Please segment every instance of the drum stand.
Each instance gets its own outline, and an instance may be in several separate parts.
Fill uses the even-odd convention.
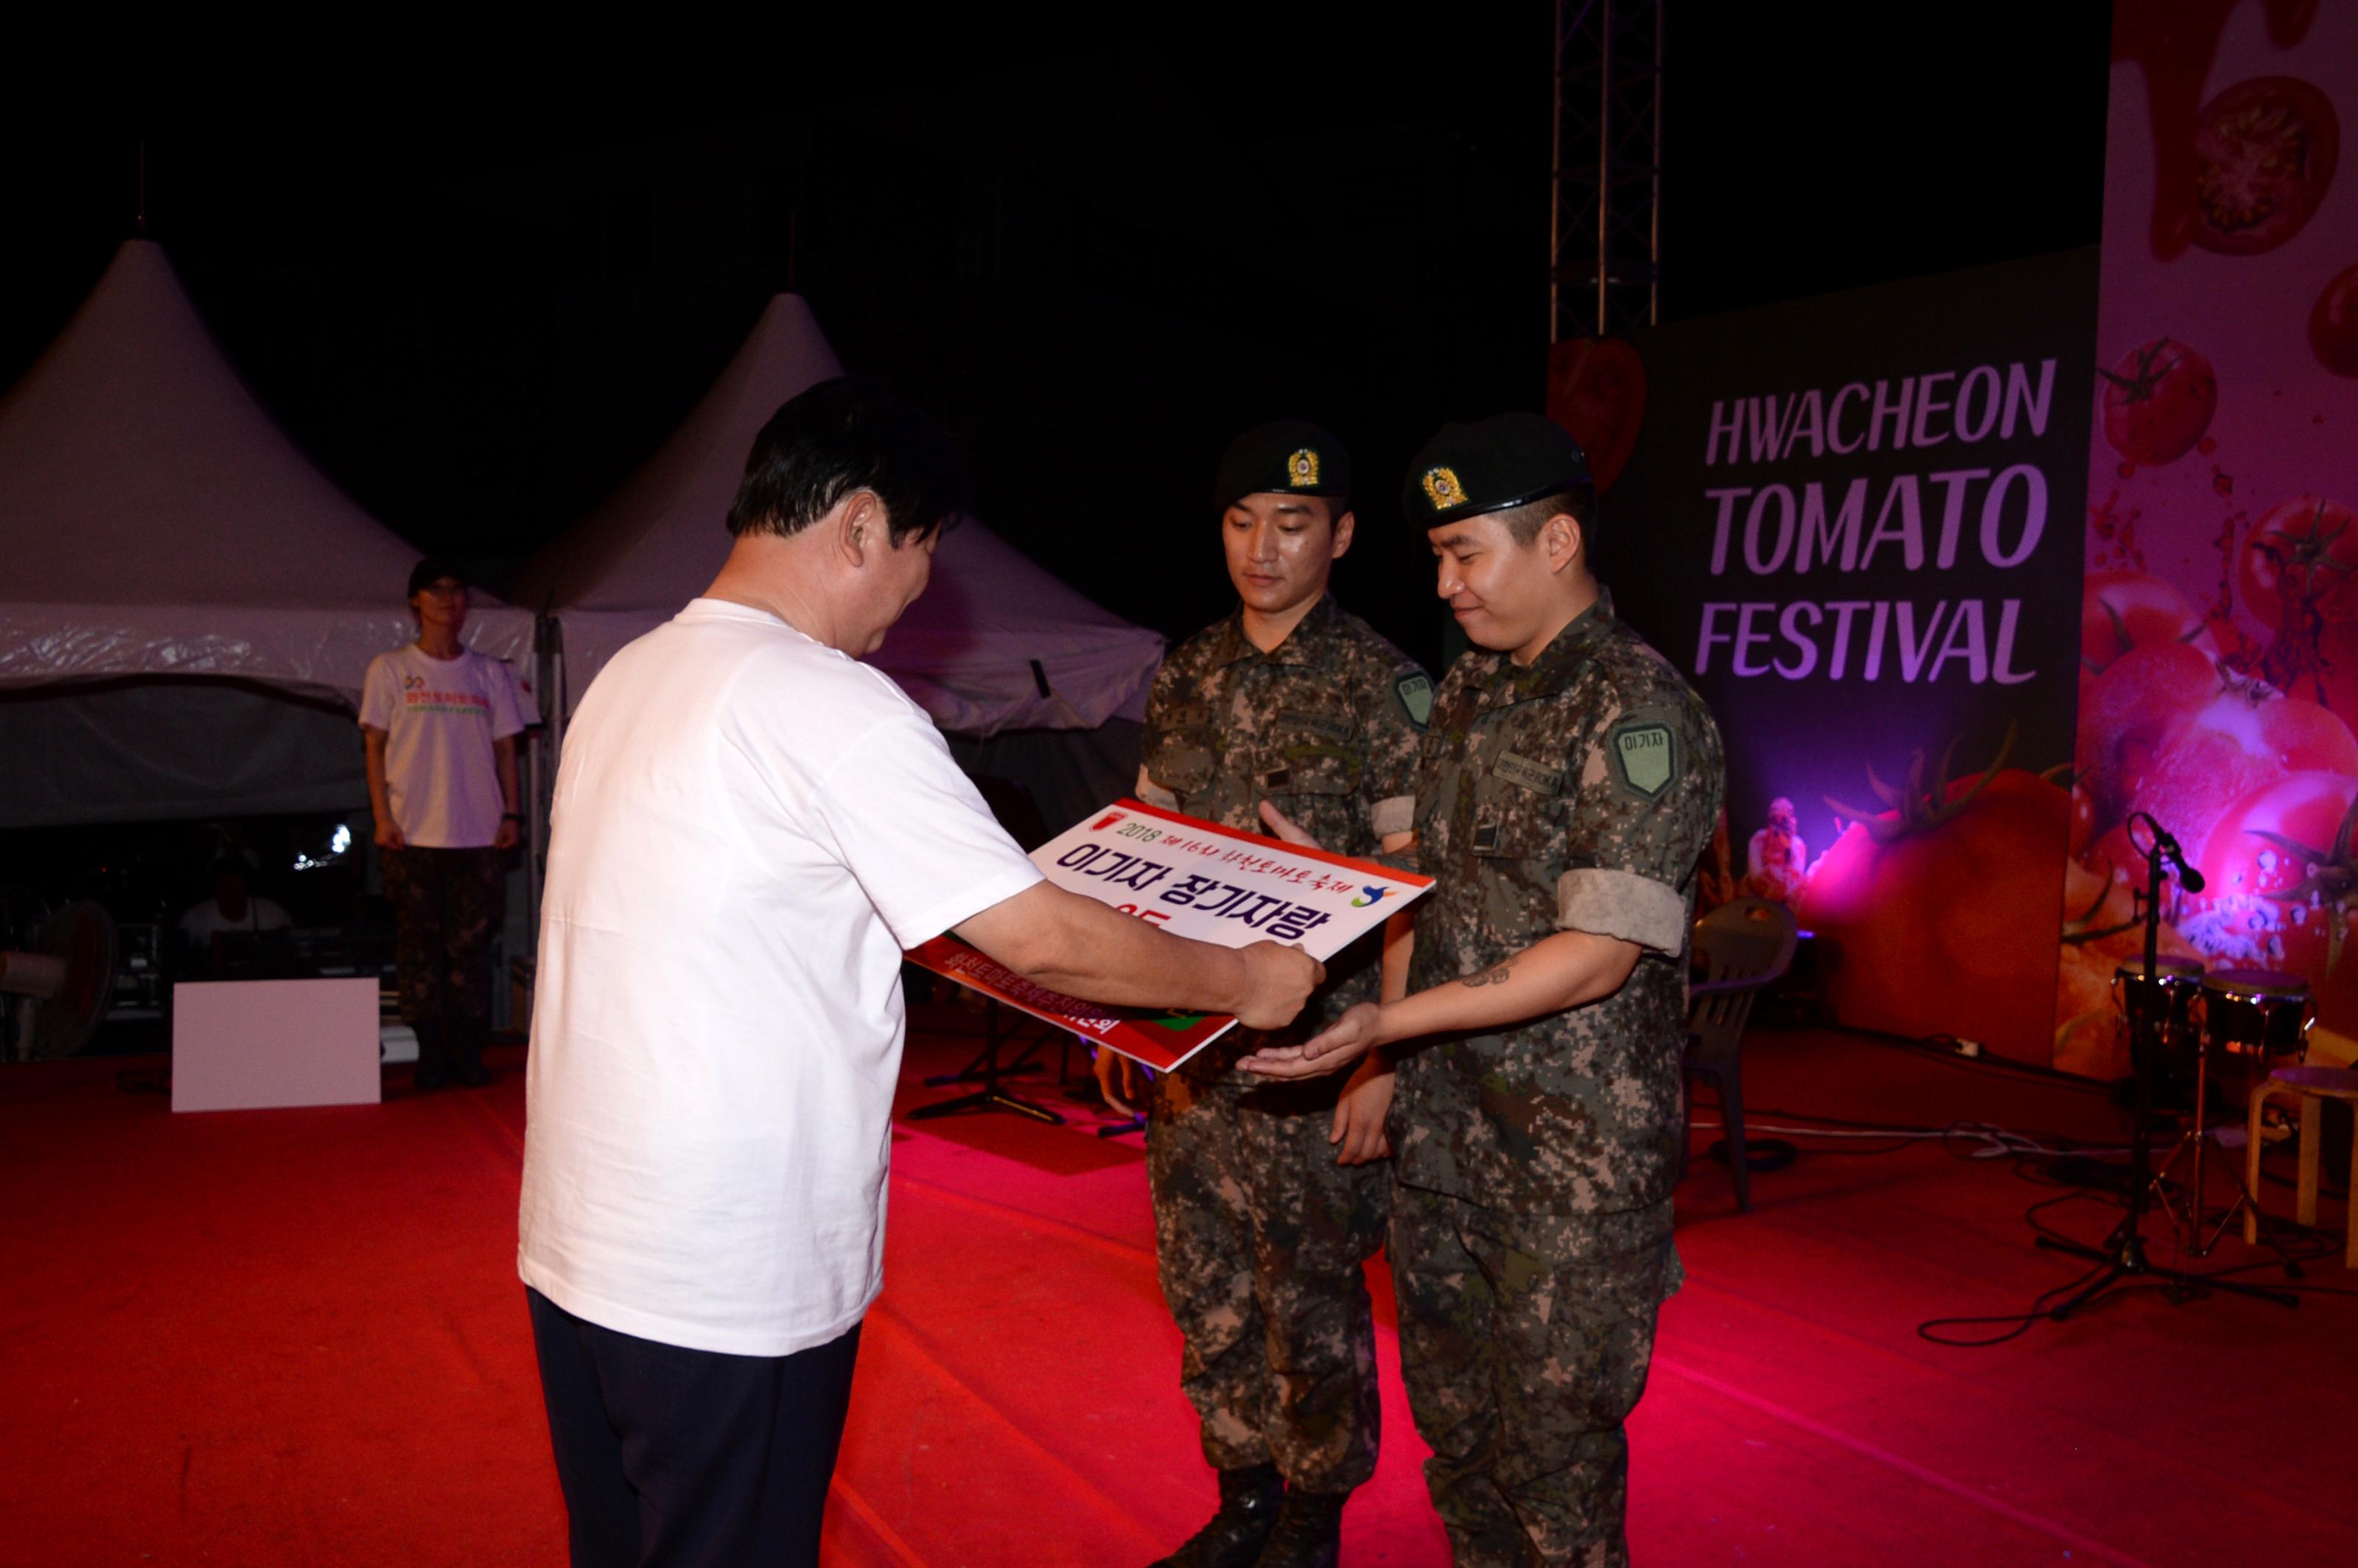
[[[2207,1111],[2207,1065],[2211,1048],[2207,1037],[2198,1034],[2196,1045],[2197,1070],[2193,1108],[2190,1122],[2150,1182],[2152,1195],[2185,1240],[2185,1249],[2197,1258],[2207,1258],[2230,1224],[2248,1206],[2256,1215],[2259,1206],[2236,1162],[2225,1158],[2210,1125]],[[2202,1233],[2205,1185],[2204,1157],[2206,1147],[2216,1151],[2235,1185],[2238,1196],[2222,1214],[2207,1238]],[[2172,1173],[2183,1161],[2190,1164],[2191,1180],[2186,1188],[2184,1212],[2173,1197]],[[2300,1270],[2272,1234],[2264,1229],[2262,1233],[2290,1276],[2299,1277]]]
[[[2065,1320],[2127,1278],[2162,1281],[2173,1300],[2192,1299],[2212,1291],[2253,1297],[2292,1308],[2299,1303],[2296,1294],[2255,1284],[2160,1268],[2147,1259],[2142,1231],[2148,1198],[2158,1187],[2151,1141],[2152,1079],[2159,1060],[2156,1033],[2163,1009],[2151,1003],[2130,1011],[2130,1048],[2133,1102],[2127,1214],[2103,1244],[2094,1247],[2043,1234],[2037,1238],[2038,1247],[2079,1256],[2104,1266],[2094,1279],[2049,1314],[2054,1322]],[[2144,904],[2144,984],[2152,985],[2158,973],[2158,934],[2163,852],[2158,844],[2147,852],[2148,874]]]

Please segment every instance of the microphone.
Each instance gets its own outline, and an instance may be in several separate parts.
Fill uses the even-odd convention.
[[[2178,880],[2185,892],[2199,895],[2205,888],[2205,878],[2188,862],[2179,843],[2149,813],[2139,813],[2136,816],[2147,824],[2152,834],[2152,853],[2162,857],[2176,867]]]

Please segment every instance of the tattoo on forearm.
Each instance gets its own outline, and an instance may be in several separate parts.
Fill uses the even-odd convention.
[[[1477,988],[1505,984],[1510,977],[1511,964],[1510,960],[1501,963],[1490,969],[1465,978],[1461,983],[1469,988]]]

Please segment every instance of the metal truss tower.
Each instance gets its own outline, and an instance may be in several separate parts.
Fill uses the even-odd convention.
[[[1550,342],[1572,337],[1615,335],[1656,321],[1659,308],[1662,18],[1665,0],[1556,0],[1551,256]]]

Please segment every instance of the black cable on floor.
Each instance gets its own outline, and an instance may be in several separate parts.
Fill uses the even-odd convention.
[[[2107,1260],[2068,1282],[2041,1292],[2023,1313],[1930,1319],[1917,1325],[1918,1336],[1931,1343],[1956,1348],[1985,1348],[2017,1339],[2041,1322],[2051,1321],[2060,1303],[2111,1266]],[[2342,1246],[2315,1231],[2305,1229],[2282,1254],[2187,1276],[2184,1300],[2201,1294],[2204,1281],[2322,1260],[2338,1255]],[[2042,1222],[2041,1216],[2050,1208],[2076,1200],[2098,1203],[2114,1209],[2126,1210],[2126,1196],[2102,1189],[2078,1187],[2036,1202],[2024,1211],[2023,1221],[2037,1237],[2078,1247],[2086,1245]],[[2141,1290],[2177,1291],[2177,1281],[2150,1280],[2132,1275],[2074,1308],[2074,1317],[2099,1304]],[[2309,1283],[2296,1279],[2269,1282],[2269,1288],[2295,1295],[2358,1296],[2358,1289]],[[1952,1328],[2001,1325],[2007,1325],[2004,1332],[1978,1338],[1953,1337],[1938,1331]],[[2269,1224],[2281,1227],[2288,1222],[2270,1219]]]

